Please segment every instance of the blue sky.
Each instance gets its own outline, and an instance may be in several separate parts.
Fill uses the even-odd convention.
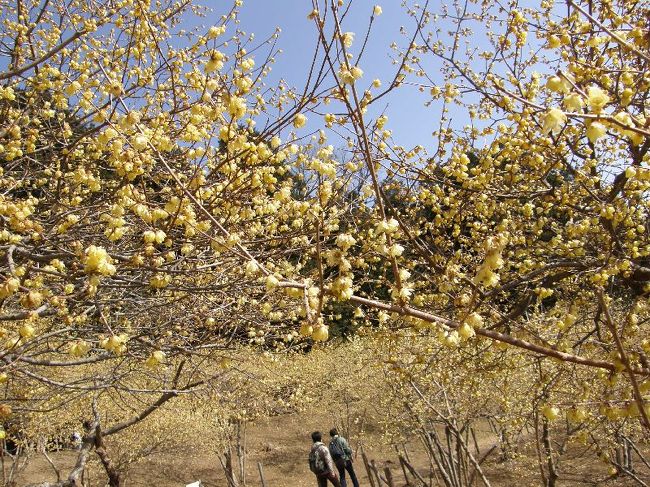
[[[240,23],[238,27],[248,33],[255,33],[258,42],[270,37],[278,26],[282,31],[277,45],[283,52],[277,57],[271,74],[266,83],[273,86],[281,77],[291,86],[302,88],[307,77],[317,38],[316,26],[307,17],[312,8],[310,0],[245,0],[240,10]],[[379,78],[386,87],[394,77],[397,67],[392,64],[390,44],[395,42],[400,46],[406,46],[414,29],[414,20],[406,14],[400,0],[354,0],[341,30],[356,32],[356,37],[351,52],[357,54],[363,40],[374,6],[379,3],[384,12],[375,19],[367,47],[359,66],[364,70],[364,77],[356,84],[360,91],[370,86],[373,79]],[[438,128],[441,112],[441,103],[433,103],[429,108],[423,105],[429,100],[427,88],[423,94],[414,86],[404,85],[379,101],[371,107],[369,115],[374,118],[383,112],[389,114],[389,121],[385,128],[392,129],[395,143],[410,148],[418,144],[430,148],[436,144],[430,133]],[[221,15],[229,11],[232,6],[232,0],[196,0],[196,4],[213,9],[205,18],[198,19],[189,14],[181,29],[192,30],[199,24],[204,24],[204,28],[219,24]],[[466,123],[467,117],[463,110],[456,109],[452,114],[454,126],[459,127]],[[310,127],[317,128],[323,125],[323,121],[310,120]],[[7,57],[0,57],[0,70],[6,69]],[[226,36],[234,34],[231,23]],[[408,35],[399,32],[402,25]],[[264,60],[257,57],[258,66]]]
[[[247,32],[254,32],[257,40],[265,39],[273,33],[276,27],[283,29],[277,45],[284,51],[277,58],[269,84],[282,76],[290,85],[301,87],[307,77],[313,52],[317,39],[314,23],[306,17],[311,10],[311,2],[304,0],[245,0],[240,17],[240,28]],[[413,31],[414,21],[407,16],[397,0],[375,1],[362,0],[354,2],[341,30],[355,32],[356,36],[352,51],[356,54],[367,28],[374,5],[380,4],[384,12],[375,19],[366,51],[360,65],[365,73],[360,86],[364,88],[375,78],[381,79],[385,86],[394,78],[396,67],[391,62],[390,43],[395,42],[404,46],[410,39],[399,33],[403,25],[409,34]],[[407,148],[419,144],[430,148],[434,143],[431,133],[436,129],[440,116],[440,105],[424,106],[428,98],[427,93],[420,93],[416,87],[403,86],[377,104],[370,113],[375,116],[384,109],[389,116],[387,127],[393,130],[395,142]],[[462,113],[454,113],[455,118],[464,118]]]
[[[240,13],[239,28],[249,33],[255,33],[258,43],[269,37],[278,26],[282,31],[277,45],[284,51],[278,55],[267,83],[273,85],[282,77],[293,87],[302,87],[308,74],[312,55],[317,41],[317,33],[314,23],[307,18],[313,3],[308,0],[244,0]],[[356,54],[362,42],[375,4],[382,5],[383,15],[376,17],[364,56],[359,64],[365,76],[356,84],[360,91],[369,86],[373,79],[380,78],[386,87],[395,76],[396,66],[392,64],[390,44],[394,42],[403,47],[410,41],[415,21],[405,13],[400,0],[346,0],[345,5],[352,4],[349,13],[342,26],[342,30],[356,32],[356,39],[351,51]],[[369,114],[372,118],[385,111],[389,116],[387,127],[393,131],[394,142],[409,149],[418,144],[430,148],[434,147],[436,142],[431,135],[438,127],[441,116],[441,102],[435,102],[426,108],[424,104],[429,101],[428,88],[422,94],[417,87],[406,84],[372,106]],[[232,0],[196,0],[196,4],[212,8],[213,12],[201,19],[188,15],[186,24],[180,27],[191,31],[200,23],[205,25],[198,30],[220,23],[220,17],[232,8]],[[459,128],[470,121],[465,109],[452,106],[449,113],[454,128]],[[480,46],[485,35],[484,28],[480,22],[474,22],[475,33],[470,40],[473,46]],[[439,63],[432,61],[433,55],[427,55],[428,61],[427,70],[434,80],[443,82],[439,73]],[[439,21],[430,27],[449,30],[452,25]],[[447,2],[432,2],[430,8],[435,11]],[[7,57],[0,57],[0,69],[6,69]],[[417,77],[410,75],[407,81],[420,81]],[[225,37],[233,34],[232,23]],[[524,0],[521,4],[530,4],[533,0]],[[315,120],[310,120],[310,127],[314,127]],[[264,59],[257,58],[258,67]],[[407,35],[400,33],[402,25]]]

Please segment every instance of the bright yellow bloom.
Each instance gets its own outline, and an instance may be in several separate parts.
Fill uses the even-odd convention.
[[[307,122],[307,118],[304,114],[300,113],[294,117],[293,124],[295,128],[299,128],[303,127],[306,123]]]
[[[560,411],[559,407],[546,405],[542,409],[542,413],[546,418],[547,420],[552,421],[556,419],[559,415]]]
[[[588,88],[587,93],[588,98],[587,101],[591,109],[595,113],[600,113],[605,105],[609,102],[610,98],[602,89],[596,86],[592,86]]]
[[[31,338],[35,335],[35,331],[34,327],[30,324],[29,323],[25,323],[21,325],[19,329],[19,333],[21,338],[26,340]]]
[[[315,328],[314,329],[312,333],[312,339],[315,341],[320,341],[322,342],[327,341],[329,335],[329,331],[328,326],[324,325],[320,325]]]
[[[475,312],[470,313],[465,319],[465,323],[466,323],[473,328],[478,328],[482,327],[484,322],[482,317],[479,313]]]
[[[233,119],[238,119],[244,116],[246,112],[247,107],[247,103],[245,99],[237,96],[234,96],[230,98],[228,105],[228,112]]]
[[[464,323],[458,328],[458,332],[460,336],[464,339],[468,339],[472,337],[476,334],[474,330],[471,326],[466,323]]]
[[[551,77],[547,80],[546,87],[550,90],[554,92],[563,92],[565,88],[562,78],[556,75]]]
[[[552,108],[546,112],[543,121],[542,133],[547,133],[551,132],[555,133],[559,132],[564,124],[566,123],[567,119],[566,115],[560,110],[556,108]]]
[[[256,275],[259,271],[259,266],[256,261],[252,260],[250,260],[246,266],[245,271],[246,275],[248,276],[252,276]]]
[[[166,357],[166,355],[163,351],[157,350],[151,354],[145,362],[147,366],[151,367],[155,367],[164,362]]]
[[[350,70],[350,72],[352,76],[353,79],[356,80],[360,79],[363,75],[363,71],[357,66],[353,66]]]
[[[595,143],[599,138],[606,134],[607,129],[602,123],[598,122],[592,122],[587,126],[586,134],[591,143]]]
[[[115,274],[116,270],[115,266],[112,264],[112,260],[105,249],[102,247],[91,245],[86,251],[84,263],[86,272],[97,272],[104,275],[111,275]]]
[[[271,275],[267,276],[265,283],[267,291],[271,291],[277,287],[279,283],[279,281],[275,276],[271,274]]]
[[[20,302],[24,307],[33,309],[38,308],[41,304],[43,300],[43,296],[40,292],[32,290],[21,298]]]
[[[147,148],[149,141],[149,140],[146,135],[142,134],[139,134],[133,138],[131,143],[134,148],[138,150],[143,150]]]
[[[301,336],[306,337],[311,336],[313,332],[313,326],[306,322],[303,322],[300,327],[300,328],[299,332]]]
[[[580,110],[584,105],[584,101],[582,97],[577,93],[572,93],[567,95],[566,95],[563,101],[563,105],[568,109],[575,112]]]
[[[550,35],[548,39],[548,46],[551,48],[555,48],[560,46],[561,44],[561,40],[558,36],[554,35]]]
[[[205,66],[205,72],[208,73],[215,71],[221,70],[223,68],[225,57],[225,55],[219,51],[214,51],[211,55],[208,61]]]
[[[91,349],[91,345],[87,342],[83,340],[78,340],[70,345],[68,352],[71,356],[76,357],[82,357],[87,354],[87,352]]]
[[[225,32],[225,26],[218,27],[216,26],[212,26],[208,31],[207,35],[208,39],[213,39],[217,37]]]

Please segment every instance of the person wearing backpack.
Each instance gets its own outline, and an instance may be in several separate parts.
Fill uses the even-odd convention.
[[[352,464],[352,451],[346,439],[338,434],[337,428],[333,427],[330,431],[331,440],[329,446],[329,451],[335,464],[338,469],[341,487],[347,487],[345,476],[345,472],[347,471],[353,484],[353,487],[360,487]]]
[[[313,444],[309,456],[309,462],[310,470],[316,475],[319,487],[327,487],[328,480],[336,487],[341,487],[331,455],[327,447],[322,441],[322,435],[320,431],[316,431],[311,434]]]

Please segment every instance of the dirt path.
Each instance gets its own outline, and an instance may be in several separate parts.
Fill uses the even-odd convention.
[[[303,413],[285,415],[258,421],[248,427],[247,432],[246,487],[260,487],[261,483],[256,462],[262,463],[267,487],[316,487],[316,481],[308,467],[307,458],[311,446],[310,433],[316,429],[326,432],[333,424],[331,418]],[[183,487],[187,484],[199,480],[207,487],[228,487],[223,471],[216,454],[206,451],[198,454],[177,451],[161,454],[155,454],[133,466],[128,473],[125,487]],[[637,485],[628,478],[613,479],[606,474],[607,466],[600,462],[569,454],[563,460],[561,477],[558,485],[563,487],[588,485],[595,486],[625,486]],[[539,474],[536,457],[532,452],[522,452],[516,463],[494,463],[495,456],[484,465],[492,487],[515,487],[539,485]],[[404,477],[397,461],[397,455],[390,445],[382,443],[380,433],[366,433],[363,447],[369,458],[374,459],[379,468],[390,467],[397,487],[405,487]],[[43,456],[37,456],[30,463],[29,467],[18,480],[17,486],[57,479],[54,472]],[[75,451],[52,452],[51,458],[65,476],[76,460]],[[416,443],[408,446],[412,463],[424,476],[428,469],[428,460]],[[89,487],[104,487],[106,476],[96,464],[89,471],[90,478]],[[360,455],[355,462],[355,469],[362,487],[370,486]],[[478,433],[482,449],[495,440],[486,430]],[[351,437],[351,446],[358,452],[358,438]],[[648,483],[650,479],[643,478]]]
[[[247,486],[261,486],[257,465],[257,461],[262,463],[265,477],[268,487],[313,487],[316,483],[313,475],[309,470],[307,460],[311,444],[310,433],[318,428],[325,433],[332,426],[330,419],[303,413],[280,416],[257,421],[247,429]],[[185,456],[180,452],[156,454],[132,467],[127,477],[126,487],[178,487],[200,479],[205,487],[226,487],[227,483],[217,456],[208,452],[202,454]],[[18,485],[56,479],[55,473],[43,456],[36,456],[19,479]],[[389,465],[393,467],[395,476],[399,473],[395,455],[388,445],[381,444],[379,436],[375,435],[366,440],[365,451],[382,466]],[[50,457],[65,475],[77,459],[74,451],[52,452]],[[362,486],[370,485],[360,456],[355,463],[355,470]],[[104,476],[96,467],[89,471],[91,487],[103,486]],[[357,449],[358,441],[350,437],[352,448]],[[387,458],[392,458],[394,463],[383,463]]]

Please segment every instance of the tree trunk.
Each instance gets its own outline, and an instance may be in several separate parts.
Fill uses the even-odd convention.
[[[109,479],[109,487],[122,487],[122,478],[120,473],[115,466],[109,456],[104,442],[102,433],[99,425],[97,425],[95,435],[95,451],[99,457]]]
[[[546,485],[548,487],[555,487],[558,476],[555,463],[553,459],[553,455],[550,436],[550,431],[548,425],[548,421],[544,417],[542,429],[543,435],[542,436],[545,454],[546,454],[548,471],[548,477]]]

